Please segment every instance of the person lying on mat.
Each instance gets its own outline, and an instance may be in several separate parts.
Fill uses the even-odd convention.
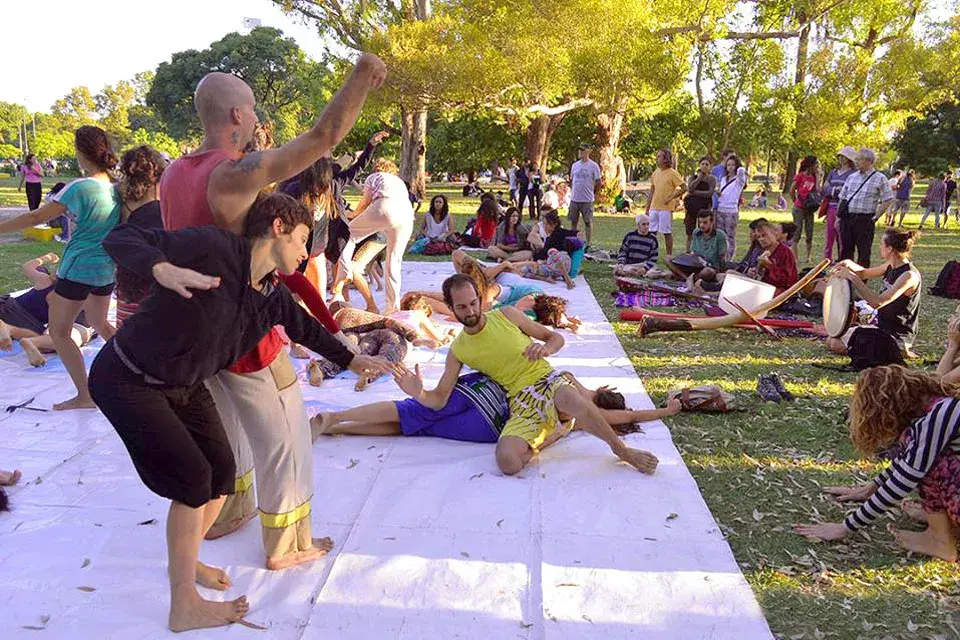
[[[458,249],[453,254],[453,263],[455,271],[466,275],[473,280],[480,294],[484,311],[504,306],[513,306],[523,311],[532,310],[535,296],[543,293],[543,289],[537,285],[518,282],[516,276],[501,277],[512,272],[513,265],[518,264],[505,262],[493,267],[487,267]],[[412,296],[419,296],[425,299],[435,313],[454,319],[454,315],[445,302],[442,292],[414,291],[405,295],[403,299],[408,299]],[[515,281],[508,281],[506,277],[513,277]]]
[[[446,405],[439,410],[431,409],[414,398],[373,403],[341,411],[319,413],[310,420],[315,441],[319,435],[414,436],[429,436],[471,442],[496,443],[510,414],[506,393],[501,386],[482,373],[470,373],[459,377]],[[682,409],[678,398],[670,400],[666,408],[649,410],[627,410],[623,395],[608,387],[602,387],[594,391],[584,388],[569,371],[561,373],[574,385],[583,397],[597,406],[604,419],[620,434],[637,431],[636,423],[647,422],[678,413]],[[564,424],[571,419],[561,412],[559,418]],[[414,373],[419,376],[419,364]]]
[[[578,427],[605,441],[617,457],[645,473],[654,473],[658,462],[653,454],[627,447],[596,407],[582,396],[573,384],[553,368],[544,358],[558,352],[565,345],[562,335],[535,322],[516,309],[507,307],[484,313],[475,282],[466,275],[457,274],[445,279],[442,288],[446,302],[464,329],[451,345],[444,372],[436,388],[430,392],[424,389],[422,377],[403,366],[394,366],[394,377],[401,389],[427,407],[439,411],[446,406],[464,364],[489,377],[505,388],[511,416],[504,426],[496,445],[496,462],[501,471],[508,475],[519,473],[539,450],[568,433],[569,428],[562,425],[559,418],[561,413],[576,419]]]
[[[867,456],[875,456],[894,447],[895,453],[889,466],[873,480],[853,487],[825,487],[825,492],[834,496],[838,502],[863,501],[862,505],[842,522],[795,525],[794,531],[809,538],[824,540],[839,540],[871,524],[889,510],[898,506],[907,515],[928,525],[922,532],[894,529],[888,524],[898,543],[909,551],[955,562],[959,540],[955,532],[960,523],[960,385],[946,382],[935,374],[912,371],[897,364],[871,368],[861,373],[855,386],[850,406],[850,431],[854,446]],[[920,493],[920,504],[903,501],[914,488]]]
[[[938,365],[936,372],[945,384],[960,384],[960,304],[947,321],[947,346],[945,352]]]
[[[867,269],[851,260],[844,260],[834,269],[834,274],[851,282],[855,294],[877,311],[878,326],[855,326],[839,337],[827,339],[827,349],[839,355],[847,355],[850,342],[855,332],[879,330],[892,337],[906,357],[919,357],[911,351],[916,336],[919,315],[922,280],[920,272],[912,263],[910,259],[913,246],[918,236],[918,232],[889,228],[882,235],[880,246],[882,264]],[[876,292],[866,284],[866,280],[881,277],[880,293]]]
[[[510,271],[524,278],[548,282],[563,281],[569,290],[575,288],[575,283],[570,276],[572,261],[570,254],[563,250],[550,248],[545,259],[541,260],[524,261],[512,262]]]
[[[643,277],[656,266],[658,259],[658,243],[656,234],[650,232],[650,219],[648,215],[641,213],[635,217],[636,229],[629,232],[623,238],[618,254],[614,274],[618,276]]]
[[[704,210],[697,215],[697,228],[694,232],[691,244],[691,252],[674,257],[666,259],[666,264],[678,279],[687,281],[691,284],[700,280],[711,282],[716,280],[717,274],[724,273],[728,242],[725,232],[716,228],[716,224],[714,212],[710,210]]]
[[[211,225],[167,232],[125,224],[117,227],[104,239],[104,250],[122,267],[155,280],[154,291],[100,351],[92,365],[89,378],[90,395],[121,438],[144,484],[153,492],[172,501],[166,528],[171,595],[169,625],[172,631],[224,625],[243,619],[249,608],[244,596],[224,603],[201,599],[194,582],[223,591],[231,585],[225,572],[198,563],[199,543],[218,515],[226,495],[236,492],[236,461],[219,413],[205,381],[249,352],[278,323],[293,340],[362,375],[386,368],[386,363],[364,355],[355,355],[294,301],[290,292],[276,276],[277,271],[291,273],[308,255],[306,243],[313,220],[313,211],[289,196],[274,193],[254,203],[245,220],[243,237]]]
[[[55,353],[56,349],[47,330],[49,312],[47,296],[54,288],[57,276],[50,274],[44,266],[56,264],[60,259],[55,253],[49,253],[37,258],[32,259],[20,265],[23,275],[31,282],[32,288],[18,296],[0,295],[0,350],[8,351],[12,349],[13,341],[18,341],[30,364],[35,367],[43,366],[46,362],[45,353]],[[90,342],[95,335],[92,329],[86,326],[85,315],[81,312],[71,331],[71,338],[77,346],[81,347]]]

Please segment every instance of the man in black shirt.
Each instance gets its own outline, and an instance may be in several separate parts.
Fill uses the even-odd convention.
[[[304,257],[313,213],[287,195],[273,194],[256,203],[245,220],[244,238],[208,225],[171,232],[121,224],[103,241],[104,248],[120,266],[159,284],[100,352],[90,369],[90,395],[122,439],[142,480],[150,490],[172,501],[167,526],[171,596],[169,627],[174,631],[219,626],[241,620],[249,608],[244,596],[229,602],[206,602],[197,592],[195,582],[223,591],[231,585],[225,573],[197,562],[200,540],[221,509],[225,496],[234,492],[235,460],[212,396],[203,382],[247,353],[277,324],[282,324],[291,338],[344,367],[359,373],[389,370],[385,361],[352,353],[295,302],[289,290],[276,277],[276,271],[292,272]]]

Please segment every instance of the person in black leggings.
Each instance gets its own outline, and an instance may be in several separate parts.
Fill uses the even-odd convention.
[[[386,371],[386,363],[364,355],[355,356],[295,302],[289,290],[276,278],[276,271],[291,273],[307,255],[306,242],[313,219],[312,211],[285,194],[271,194],[254,205],[245,221],[244,238],[211,226],[168,232],[125,224],[114,229],[103,242],[104,249],[122,267],[158,283],[154,290],[99,353],[90,369],[90,395],[122,439],[144,484],[152,491],[172,501],[167,524],[171,600],[169,627],[174,631],[230,624],[243,618],[249,609],[245,597],[222,603],[201,599],[194,583],[223,591],[231,584],[224,572],[198,563],[199,544],[205,532],[215,520],[226,495],[235,492],[235,465],[233,453],[205,380],[246,354],[277,324],[283,324],[289,337],[344,367],[367,376],[369,371]]]

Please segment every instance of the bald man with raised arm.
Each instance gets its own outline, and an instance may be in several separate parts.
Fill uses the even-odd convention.
[[[268,569],[282,569],[320,558],[333,546],[330,538],[313,539],[310,524],[313,485],[310,429],[296,375],[279,333],[274,329],[248,355],[206,381],[233,448],[237,470],[235,490],[205,536],[209,539],[232,533],[254,516],[256,510],[252,496],[253,474],[257,469],[257,500]],[[198,84],[193,100],[204,130],[203,144],[196,152],[177,159],[165,172],[160,185],[161,212],[166,230],[212,225],[241,234],[247,213],[264,187],[294,176],[334,148],[352,128],[370,91],[382,84],[387,69],[375,55],[362,54],[350,76],[307,132],[277,148],[244,153],[254,137],[258,119],[253,91],[242,79],[226,73],[209,73]]]

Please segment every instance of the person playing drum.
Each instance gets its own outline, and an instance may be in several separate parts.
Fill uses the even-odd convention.
[[[845,356],[852,336],[857,331],[881,330],[891,336],[900,347],[906,357],[915,358],[912,348],[916,336],[920,305],[921,274],[910,260],[912,248],[918,236],[918,232],[889,227],[882,236],[880,249],[883,263],[875,267],[865,268],[850,260],[843,260],[834,270],[833,275],[848,280],[858,296],[877,311],[878,326],[855,326],[838,337],[827,338],[827,348],[834,353]],[[880,292],[875,291],[864,282],[875,277],[882,277]]]

